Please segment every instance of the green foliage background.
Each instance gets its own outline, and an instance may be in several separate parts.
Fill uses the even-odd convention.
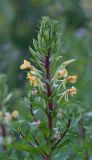
[[[81,102],[79,104],[82,111],[83,117],[83,125],[86,131],[85,142],[82,142],[85,149],[86,147],[92,159],[92,143],[90,143],[92,140],[92,83],[92,41],[92,4],[91,0],[85,1],[87,0],[1,0],[0,3],[0,73],[5,73],[7,76],[7,82],[9,90],[13,95],[8,108],[10,111],[14,109],[18,109],[21,114],[25,114],[25,110],[23,109],[23,105],[19,102],[24,95],[26,95],[25,90],[25,84],[26,80],[25,78],[25,74],[18,69],[22,61],[29,58],[30,54],[28,48],[30,44],[32,47],[32,39],[36,37],[37,33],[38,27],[39,22],[42,16],[50,16],[51,18],[55,18],[59,20],[61,24],[62,36],[62,41],[63,43],[61,48],[61,52],[64,58],[65,59],[69,59],[74,58],[78,60],[69,68],[70,72],[75,72],[78,76],[78,81],[76,85],[78,92],[76,99]],[[70,155],[70,159],[81,160],[81,148],[76,147],[75,152],[77,156],[74,158],[75,155]],[[63,157],[64,160],[69,159],[65,156],[66,154],[64,150],[64,155],[58,155]],[[19,157],[23,156],[27,153],[20,154],[19,152],[18,155]],[[77,146],[79,145],[80,141],[85,141],[80,139]],[[59,158],[57,154],[57,160],[60,160],[60,156]],[[12,154],[16,155],[16,150]],[[78,134],[79,131],[76,129]],[[2,89],[0,85],[0,90]]]

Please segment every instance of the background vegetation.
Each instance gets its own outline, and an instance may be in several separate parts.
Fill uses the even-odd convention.
[[[78,105],[82,111],[82,119],[80,125],[81,130],[76,127],[76,137],[73,146],[77,143],[77,145],[73,151],[73,153],[68,155],[71,157],[63,157],[66,155],[61,155],[64,160],[68,159],[73,160],[71,159],[80,160],[87,160],[92,159],[92,109],[92,84],[91,86],[92,80],[92,21],[92,4],[91,0],[31,0],[1,0],[0,3],[0,73],[7,75],[7,82],[1,78],[0,93],[0,109],[5,108],[6,112],[11,112],[15,109],[19,111],[20,114],[25,114],[25,110],[23,108],[23,104],[19,101],[26,95],[25,88],[26,84],[25,83],[25,77],[24,73],[20,71],[19,67],[22,61],[29,58],[30,54],[28,48],[30,44],[32,47],[32,39],[36,37],[37,33],[38,27],[39,22],[42,16],[50,16],[51,18],[55,18],[59,20],[61,24],[62,34],[62,48],[62,55],[65,59],[69,59],[74,58],[78,60],[69,68],[71,72],[74,70],[78,76],[78,81],[75,87],[79,90],[75,100],[79,101]],[[9,151],[8,153],[9,157],[15,154],[15,159],[19,158],[27,157],[27,153],[23,153],[14,151]],[[10,99],[6,104],[1,103],[3,100],[2,95],[4,94],[5,98],[8,92],[13,94]],[[4,159],[8,159],[8,157],[6,158],[2,148],[2,134],[0,134],[0,150]],[[2,89],[2,85],[8,85],[8,89],[7,93]],[[82,157],[84,149],[86,152],[86,156]],[[8,138],[9,141],[9,135]],[[60,158],[57,159],[60,160]]]

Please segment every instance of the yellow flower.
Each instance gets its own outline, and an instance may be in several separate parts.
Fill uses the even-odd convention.
[[[76,88],[72,86],[71,88],[67,90],[67,93],[72,96],[77,93],[77,92]]]
[[[35,86],[41,86],[42,84],[42,83],[39,78],[38,78],[30,73],[28,73],[27,76],[28,80],[29,79],[31,84]]]
[[[71,76],[70,76],[66,78],[67,81],[72,83],[76,83],[77,79],[77,76],[75,75]]]
[[[29,74],[28,72],[27,77],[30,81],[35,81],[37,79],[35,75],[34,77],[30,72]]]
[[[68,71],[65,69],[62,70],[58,72],[59,77],[66,78],[68,74]]]
[[[20,66],[20,69],[32,69],[32,66],[29,61],[25,60],[24,59],[24,63]]]
[[[16,110],[14,110],[11,114],[12,118],[17,118],[19,116],[19,112]]]

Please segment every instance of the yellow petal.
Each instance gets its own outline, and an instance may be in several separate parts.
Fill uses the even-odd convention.
[[[24,63],[20,66],[20,69],[31,69],[32,66],[31,65],[29,61],[25,60],[24,59]]]

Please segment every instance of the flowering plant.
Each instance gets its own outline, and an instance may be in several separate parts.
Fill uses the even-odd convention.
[[[28,119],[24,119],[19,121],[20,125],[18,125],[19,129],[18,130],[20,136],[20,140],[17,144],[13,144],[13,147],[16,149],[27,151],[32,154],[30,156],[34,155],[33,159],[37,158],[37,159],[41,158],[45,160],[50,160],[55,157],[56,152],[66,146],[66,142],[68,145],[70,142],[68,137],[68,133],[70,129],[71,123],[74,116],[74,108],[73,103],[70,98],[78,92],[74,86],[69,87],[69,85],[74,84],[77,80],[77,75],[69,75],[67,68],[68,64],[69,65],[76,60],[72,59],[61,63],[62,59],[61,52],[61,35],[60,26],[58,21],[52,20],[47,17],[43,17],[41,23],[37,38],[37,40],[33,39],[34,50],[30,46],[29,49],[31,53],[31,57],[30,62],[24,59],[24,63],[19,68],[27,71],[27,78],[29,82],[29,88],[28,97],[24,99],[30,115]]]

